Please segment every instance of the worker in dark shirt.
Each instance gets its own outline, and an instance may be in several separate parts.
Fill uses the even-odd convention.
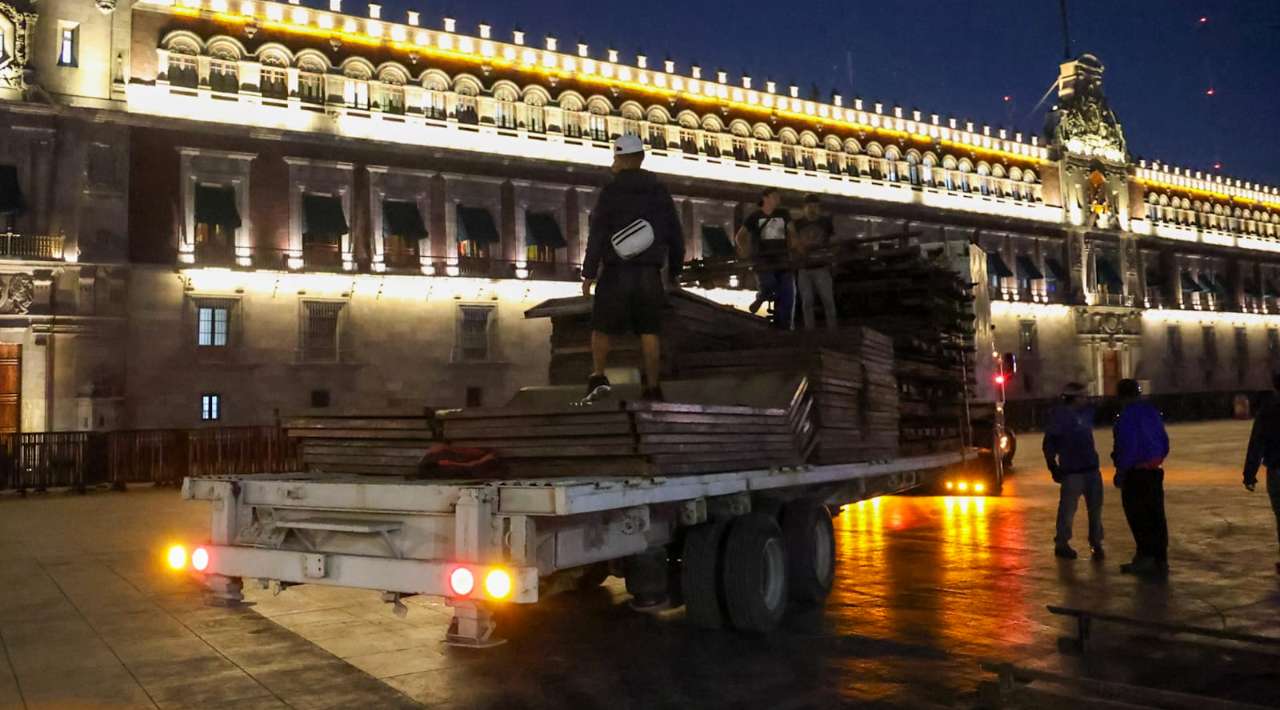
[[[759,287],[757,299],[752,305],[752,313],[765,301],[774,301],[773,325],[784,330],[791,330],[795,293],[794,278],[789,261],[788,248],[795,238],[790,212],[781,206],[781,195],[777,189],[770,187],[763,190],[759,208],[747,216],[735,237],[736,244],[741,255],[752,260]]]
[[[1249,441],[1243,475],[1244,485],[1250,492],[1254,491],[1258,481],[1258,471],[1260,466],[1266,466],[1266,484],[1271,506],[1276,518],[1278,539],[1280,536],[1280,372],[1273,374],[1273,386],[1275,390],[1270,399],[1261,406],[1255,418]],[[1280,562],[1276,562],[1276,571],[1280,574]]]
[[[647,399],[662,399],[660,384],[660,334],[667,287],[676,288],[684,257],[683,233],[671,194],[654,173],[640,169],[644,156],[643,142],[634,135],[622,135],[614,141],[613,180],[603,188],[591,216],[587,248],[583,265],[583,295],[590,295],[592,285],[599,281],[593,303],[591,344],[593,369],[587,384],[587,399],[595,399],[608,393],[611,385],[605,374],[611,337],[633,332],[640,336],[643,359],[643,396]],[[660,270],[667,265],[667,285]]]
[[[1072,524],[1079,500],[1083,496],[1086,504],[1089,526],[1088,538],[1094,560],[1104,559],[1102,513],[1104,488],[1093,433],[1094,409],[1087,403],[1085,385],[1073,382],[1065,386],[1061,396],[1061,402],[1050,411],[1048,424],[1045,429],[1042,448],[1048,468],[1054,481],[1060,485],[1055,542],[1055,556],[1066,559],[1075,559],[1079,556],[1069,544],[1072,534]]]
[[[838,325],[831,265],[830,243],[834,233],[834,226],[831,217],[820,212],[820,198],[815,194],[810,194],[805,197],[802,215],[793,222],[795,238],[791,248],[798,267],[796,275],[805,329],[812,330],[816,328],[815,301],[822,300],[825,326],[829,330],[836,330]]]
[[[1113,427],[1114,445],[1112,457],[1116,470],[1115,483],[1121,490],[1123,508],[1136,545],[1136,553],[1132,562],[1121,565],[1121,571],[1128,574],[1152,575],[1167,574],[1168,531],[1164,504],[1163,463],[1169,452],[1169,440],[1160,413],[1153,405],[1141,398],[1141,390],[1137,381],[1125,378],[1118,383],[1117,391],[1123,407]]]

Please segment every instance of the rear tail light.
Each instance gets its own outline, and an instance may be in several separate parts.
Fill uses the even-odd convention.
[[[448,592],[454,597],[478,597],[496,600],[505,600],[511,596],[515,586],[511,572],[501,567],[484,568],[480,567],[458,566],[452,568],[447,579]]]
[[[210,559],[208,551],[205,548],[199,547],[192,551],[190,558],[192,568],[199,572],[203,572],[207,569]]]
[[[166,561],[169,567],[174,570],[181,570],[186,566],[187,560],[187,554],[185,548],[181,545],[172,545],[168,550],[166,554]]]
[[[465,567],[457,567],[449,574],[449,586],[451,591],[457,596],[467,596],[471,594],[475,587],[475,580],[474,575],[471,570]]]

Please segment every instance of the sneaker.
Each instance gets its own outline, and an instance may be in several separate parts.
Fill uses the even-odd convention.
[[[642,400],[654,402],[663,402],[665,399],[660,385],[655,387],[645,387],[642,391]]]
[[[758,297],[750,303],[748,310],[753,314],[757,314],[759,310],[764,303],[764,299]]]
[[[1100,545],[1092,545],[1091,548],[1092,555],[1091,556],[1093,560],[1104,560],[1106,556],[1104,548]]]
[[[1068,545],[1060,545],[1055,547],[1054,552],[1055,556],[1063,559],[1074,560],[1078,558],[1078,553]]]
[[[586,399],[596,399],[607,395],[611,390],[611,386],[607,377],[603,375],[591,375],[588,380],[586,390]]]

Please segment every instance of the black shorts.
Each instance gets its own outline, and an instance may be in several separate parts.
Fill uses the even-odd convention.
[[[596,288],[591,322],[593,330],[611,335],[636,334],[660,334],[663,310],[666,306],[666,295],[660,269],[652,266],[627,266],[609,265],[601,276]]]

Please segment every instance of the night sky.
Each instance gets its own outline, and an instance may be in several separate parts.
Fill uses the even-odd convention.
[[[1040,134],[1045,108],[1036,105],[1054,81],[1063,52],[1058,0],[792,0],[785,2],[554,0],[514,3],[509,0],[384,1],[384,18],[400,21],[408,8],[422,11],[422,25],[439,28],[446,13],[458,19],[459,30],[474,34],[479,21],[493,24],[495,39],[509,39],[515,26],[527,31],[529,43],[540,47],[543,35],[552,34],[570,51],[578,40],[587,41],[594,57],[613,46],[629,64],[641,48],[654,64],[669,55],[683,74],[695,60],[708,72],[724,68],[734,83],[744,70],[762,87],[765,79],[777,80],[780,92],[794,82],[805,96],[814,82],[823,90],[920,110]],[[1073,53],[1093,52],[1106,64],[1105,87],[1134,156],[1207,171],[1219,162],[1224,175],[1280,186],[1280,0],[1068,0]],[[363,2],[344,0],[345,11],[363,14]]]

